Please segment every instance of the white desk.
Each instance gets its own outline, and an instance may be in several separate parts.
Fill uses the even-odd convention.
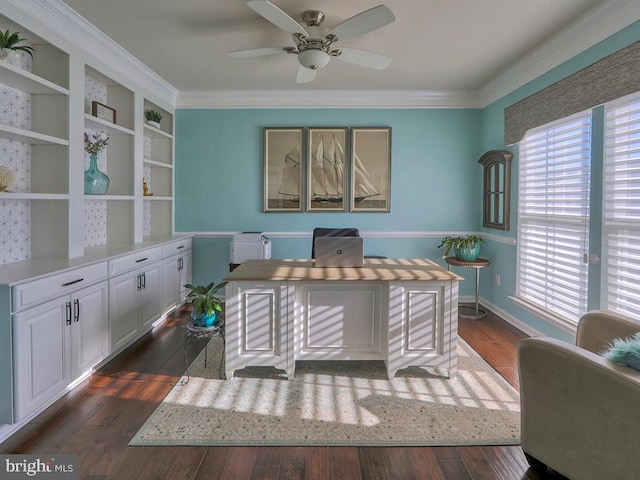
[[[457,356],[458,281],[463,279],[426,259],[366,259],[363,268],[316,268],[311,260],[247,260],[225,278],[229,283],[226,288],[226,376],[230,379],[236,370],[249,366],[272,366],[284,370],[290,378],[295,374],[295,360],[384,360],[390,379],[401,369],[413,365],[431,368],[444,377],[456,374]]]

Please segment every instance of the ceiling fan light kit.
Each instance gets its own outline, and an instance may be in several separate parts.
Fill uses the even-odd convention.
[[[369,68],[378,69],[386,68],[391,62],[391,58],[376,53],[355,49],[343,49],[333,48],[334,43],[341,39],[346,39],[365,34],[383,27],[396,20],[389,7],[381,5],[362,12],[342,22],[327,32],[322,26],[325,17],[325,13],[315,10],[308,10],[302,13],[302,20],[306,25],[306,29],[283,11],[267,0],[247,0],[246,4],[264,18],[279,28],[292,35],[296,47],[270,47],[230,52],[226,55],[235,58],[246,58],[284,53],[297,55],[300,66],[296,78],[296,83],[307,83],[313,81],[318,70],[326,66],[332,57],[336,57],[346,62]],[[348,53],[343,56],[343,51]]]

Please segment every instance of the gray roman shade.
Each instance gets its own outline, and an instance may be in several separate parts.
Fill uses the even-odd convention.
[[[640,40],[563,79],[504,109],[505,144],[510,145],[520,141],[528,130],[635,92],[640,91]]]

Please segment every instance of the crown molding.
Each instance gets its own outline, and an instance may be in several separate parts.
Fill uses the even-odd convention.
[[[367,91],[349,90],[327,91],[179,91],[60,0],[0,0],[0,5],[4,4],[17,11],[25,22],[25,26],[44,38],[56,37],[56,45],[66,45],[66,51],[78,50],[84,53],[89,61],[98,61],[117,74],[150,94],[176,108],[402,108],[412,109],[429,108],[483,108],[582,52],[640,19],[640,0],[610,0],[598,5],[576,21],[500,74],[479,91]],[[45,32],[38,24],[46,27]]]
[[[610,0],[595,7],[527,55],[505,70],[478,92],[478,97],[483,108],[579,54],[640,19],[640,0]]]
[[[76,12],[60,0],[4,0],[25,16],[34,20],[65,41],[68,52],[75,49],[83,53],[90,59],[98,59],[102,63],[125,79],[135,84],[151,94],[173,106],[178,95],[178,90],[171,85]],[[46,38],[46,32],[42,33],[36,31],[35,33]]]
[[[461,91],[413,91],[343,90],[327,91],[323,90],[307,91],[185,91],[179,93],[176,108],[408,108],[414,109],[425,108],[477,108],[481,106],[475,92]]]

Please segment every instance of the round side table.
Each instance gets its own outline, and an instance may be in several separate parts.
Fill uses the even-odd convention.
[[[220,361],[219,373],[219,377],[223,379],[223,363],[226,345],[225,338],[225,325],[224,318],[220,318],[220,320],[210,327],[197,327],[192,320],[186,325],[186,329],[183,346],[186,366],[186,379],[181,379],[181,385],[186,385],[189,381],[190,377],[189,364],[187,353],[187,347],[190,340],[197,339],[206,339],[205,350],[205,355],[204,366],[207,367],[207,359],[208,343],[210,339],[216,336],[221,337],[223,344],[222,353],[222,357]]]
[[[485,318],[488,313],[484,308],[480,307],[478,301],[479,295],[480,269],[489,266],[491,262],[489,260],[482,258],[478,258],[473,261],[466,261],[460,260],[455,257],[446,257],[445,260],[448,265],[448,269],[450,272],[452,266],[473,268],[476,270],[475,297],[475,305],[459,305],[459,317],[468,319],[477,320]],[[465,313],[465,311],[470,312],[472,313]]]

